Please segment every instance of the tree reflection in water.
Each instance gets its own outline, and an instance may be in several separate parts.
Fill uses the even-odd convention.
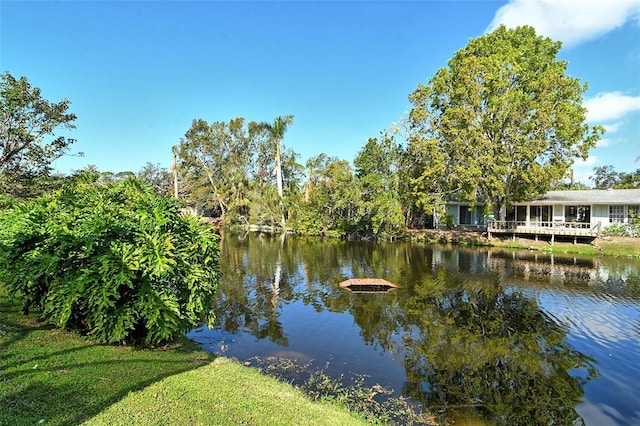
[[[313,307],[316,312],[348,312],[353,318],[365,343],[382,348],[402,360],[407,375],[402,393],[442,416],[441,420],[449,420],[460,415],[500,424],[571,424],[583,422],[574,407],[582,401],[584,384],[597,375],[593,359],[577,351],[567,343],[566,331],[543,312],[535,301],[503,284],[504,273],[491,270],[486,251],[444,251],[425,246],[405,244],[382,245],[313,239],[268,237],[264,236],[227,236],[221,256],[221,266],[224,276],[218,291],[216,327],[231,333],[242,331],[284,346],[288,346],[288,338],[279,317],[286,305],[298,301]],[[347,278],[366,276],[385,278],[401,287],[390,294],[351,294],[336,285]]]

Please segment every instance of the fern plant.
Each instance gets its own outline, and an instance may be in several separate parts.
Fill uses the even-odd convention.
[[[219,251],[218,236],[209,225],[199,222],[197,218],[181,213],[180,207],[174,200],[158,195],[135,179],[102,186],[80,179],[57,192],[26,203],[18,204],[0,215],[0,278],[11,295],[21,301],[25,311],[31,308],[39,309],[47,319],[58,327],[80,330],[100,342],[142,341],[148,344],[159,344],[172,339],[196,326],[205,314],[211,314],[210,307],[219,279],[218,257]]]

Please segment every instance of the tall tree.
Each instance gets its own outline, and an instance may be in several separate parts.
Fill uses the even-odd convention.
[[[281,142],[288,128],[293,122],[294,115],[288,115],[284,116],[277,116],[272,123],[264,123],[264,126],[268,133],[272,142],[275,147],[275,170],[278,194],[281,200],[283,199],[283,183],[281,157]],[[281,224],[284,229],[286,223],[283,211],[281,218]]]
[[[594,168],[594,175],[589,177],[594,181],[595,189],[607,189],[615,187],[616,185],[623,176],[623,173],[616,172],[612,165],[607,165],[603,166],[599,166]]]
[[[137,175],[138,178],[148,184],[156,193],[166,195],[173,192],[172,189],[172,175],[169,168],[163,166],[159,163],[154,164],[148,161],[140,170]]]
[[[177,148],[178,160],[178,167],[187,184],[191,186],[191,199],[199,204],[218,212],[223,220],[229,211],[239,212],[246,203],[245,197],[248,190],[248,178],[254,152],[252,138],[243,118],[234,118],[227,123],[223,122],[215,122],[211,124],[202,119],[193,120],[191,128],[187,132]]]
[[[614,187],[614,188],[619,189],[636,189],[640,188],[640,169],[636,169],[636,172],[627,173],[621,172],[619,176],[620,176]]]
[[[314,189],[308,202],[304,203],[304,208],[299,212],[296,225],[298,230],[305,234],[333,236],[343,236],[352,234],[357,231],[357,226],[361,222],[363,209],[358,181],[348,161],[328,158],[318,159],[314,176]]]
[[[415,173],[416,182],[424,182],[423,176],[438,186],[431,191],[438,194],[438,203],[451,196],[472,202],[482,199],[492,208],[497,218],[504,218],[507,206],[523,199],[540,195],[563,176],[576,158],[585,159],[604,130],[601,126],[591,127],[585,123],[586,110],[582,105],[583,95],[587,88],[580,80],[566,75],[567,62],[556,59],[561,43],[536,35],[534,28],[526,26],[511,29],[501,26],[491,33],[470,40],[468,45],[454,54],[447,66],[439,69],[426,85],[419,85],[409,98],[413,105],[408,118],[410,131],[409,144],[422,149],[422,169]],[[423,201],[431,205],[433,201],[426,196]]]
[[[359,181],[364,210],[361,225],[363,231],[379,236],[383,234],[395,233],[404,226],[404,219],[400,197],[399,175],[401,154],[401,147],[390,134],[383,133],[380,138],[370,138],[354,160],[354,164]]]
[[[314,189],[320,181],[322,171],[326,169],[327,166],[330,162],[337,161],[337,158],[329,157],[324,152],[308,159],[306,163],[307,177],[307,182],[305,186],[304,201],[309,203],[309,201]]]
[[[0,171],[3,175],[12,177],[21,176],[29,177],[47,175],[50,170],[50,164],[67,152],[69,147],[75,140],[61,136],[55,137],[55,130],[61,126],[68,129],[76,128],[73,123],[76,119],[76,115],[67,111],[71,103],[65,99],[55,103],[42,98],[40,89],[31,85],[26,77],[16,78],[7,70],[0,78]],[[45,140],[51,136],[54,140]]]

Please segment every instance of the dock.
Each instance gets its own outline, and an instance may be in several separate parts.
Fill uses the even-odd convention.
[[[353,278],[344,281],[339,284],[339,287],[347,289],[353,292],[368,293],[385,293],[398,287],[397,285],[386,280],[377,278]]]

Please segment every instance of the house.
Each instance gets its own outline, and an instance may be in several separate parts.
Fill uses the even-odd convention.
[[[446,207],[446,214],[452,216],[454,225],[487,229],[490,233],[525,234],[542,235],[546,234],[572,236],[598,237],[603,229],[614,224],[629,224],[634,214],[640,214],[640,189],[610,189],[601,190],[551,191],[539,198],[516,203],[507,211],[506,221],[495,221],[492,216],[484,214],[484,207],[481,203],[475,206],[461,202],[451,202]]]
[[[512,210],[511,215],[507,215],[507,220],[514,220],[519,222],[534,223],[547,222],[551,221],[594,225],[601,224],[602,228],[618,223],[630,223],[632,215],[640,213],[640,189],[609,189],[602,190],[551,191],[537,199],[516,204]]]

